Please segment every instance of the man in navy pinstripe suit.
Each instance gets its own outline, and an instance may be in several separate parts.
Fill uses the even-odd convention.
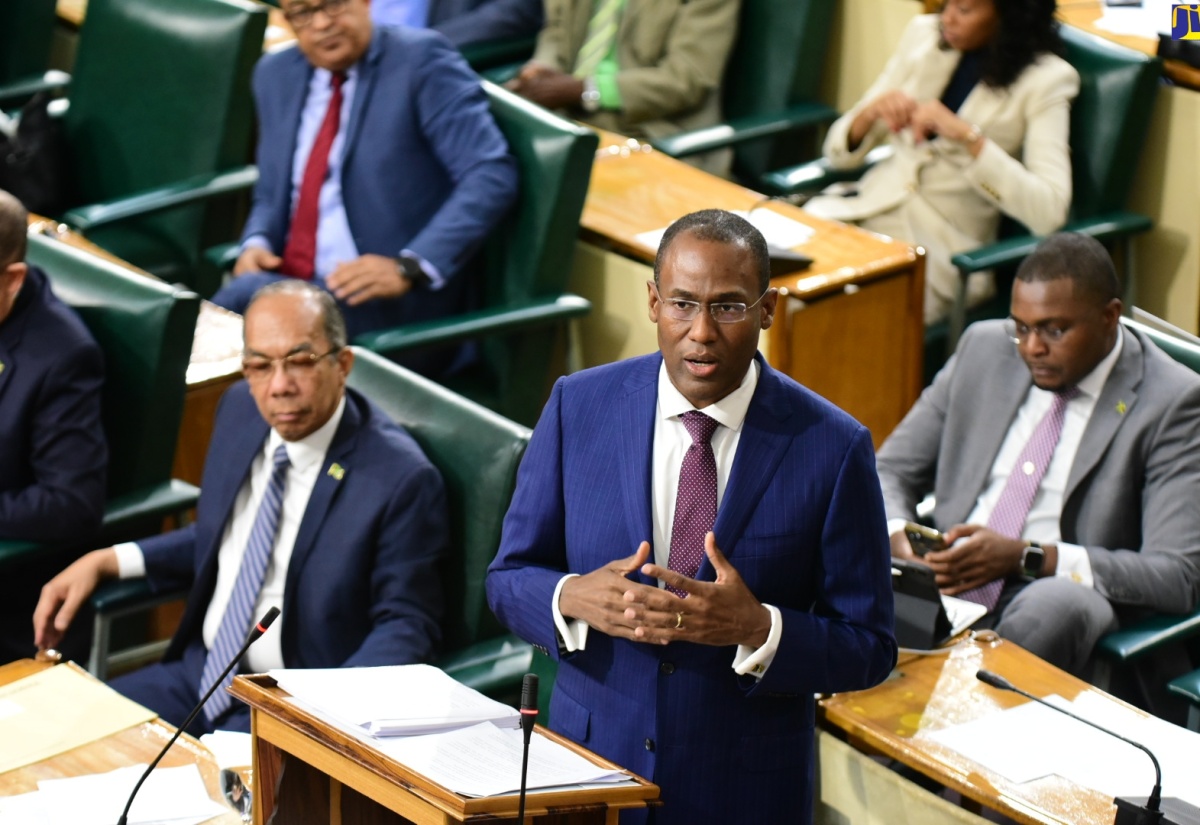
[[[863,689],[881,681],[895,662],[889,547],[870,434],[847,415],[767,365],[756,352],[759,330],[770,327],[776,305],[765,241],[755,228],[732,214],[709,209],[677,220],[663,237],[649,290],[649,316],[657,324],[660,353],[590,370],[559,380],[534,434],[487,582],[490,603],[501,621],[560,663],[549,716],[552,728],[660,785],[664,807],[621,820],[665,822],[809,822],[812,816],[814,693]],[[680,417],[697,409],[717,422],[710,446],[716,469],[716,517],[695,574],[678,572],[671,533],[680,523],[675,500],[693,495],[680,478],[692,440]]]

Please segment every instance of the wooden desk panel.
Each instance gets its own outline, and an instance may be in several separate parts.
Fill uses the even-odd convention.
[[[1054,775],[1018,785],[945,747],[922,737],[922,733],[964,723],[1028,701],[1017,694],[999,691],[976,680],[975,673],[981,668],[991,670],[1038,697],[1056,694],[1071,701],[1084,691],[1102,692],[1056,668],[1012,643],[997,639],[993,642],[968,641],[948,655],[932,656],[902,655],[893,678],[870,690],[835,695],[819,702],[825,723],[847,733],[852,743],[898,760],[971,799],[1027,825],[1111,825],[1116,813],[1112,798]]]
[[[771,364],[848,411],[869,428],[878,447],[920,395],[923,348],[922,305],[923,289],[923,252],[908,244],[840,223],[822,220],[786,203],[765,199],[758,193],[696,169],[615,134],[603,132],[581,221],[581,239],[588,244],[650,266],[656,250],[639,242],[637,234],[665,227],[686,213],[711,207],[735,210],[768,209],[813,228],[816,234],[798,249],[813,259],[813,266],[799,274],[771,279],[782,295],[774,324],[768,335],[767,359]],[[584,297],[605,294],[605,305],[583,321],[584,346],[587,350],[589,329],[646,325],[646,269],[637,277],[626,276],[616,290],[584,283]],[[609,306],[619,304],[616,295],[625,296],[625,317],[608,316]]]

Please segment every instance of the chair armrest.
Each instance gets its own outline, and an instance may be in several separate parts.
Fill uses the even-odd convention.
[[[102,203],[78,207],[67,212],[62,218],[65,223],[83,232],[102,226],[249,189],[257,182],[258,172],[255,166],[250,165],[210,175],[201,175],[153,189]]]
[[[47,545],[38,542],[21,540],[0,540],[0,565],[19,559],[26,555],[37,551]]]
[[[893,149],[889,144],[871,149],[864,158],[864,163],[858,167],[846,168],[835,168],[824,158],[765,174],[760,180],[765,191],[776,194],[793,194],[807,192],[815,193],[835,182],[857,180],[870,167],[892,155]]]
[[[952,256],[951,261],[963,275],[1017,262],[1032,253],[1042,238],[1034,235],[1023,235],[1004,239],[998,242]],[[1067,223],[1061,230],[1089,235],[1103,241],[1147,231],[1152,227],[1152,220],[1147,216],[1132,212],[1116,211]]]
[[[521,64],[532,55],[536,44],[536,35],[523,37],[509,38],[473,43],[463,46],[461,52],[468,63],[476,72],[481,73],[485,70],[512,64]]]
[[[421,346],[451,343],[484,336],[547,325],[587,314],[591,308],[590,302],[578,296],[566,294],[551,298],[545,298],[457,315],[431,321],[367,333],[356,337],[353,343],[385,355]]]
[[[5,84],[0,84],[0,103],[26,98],[42,91],[56,90],[64,88],[70,84],[71,76],[65,72],[57,70],[50,70],[40,76],[27,78]]]
[[[1096,653],[1106,658],[1122,663],[1127,663],[1168,644],[1187,639],[1200,634],[1200,607],[1189,614],[1179,615],[1156,614],[1128,627],[1107,634],[1100,639],[1096,646]]]
[[[183,512],[196,506],[200,492],[198,487],[176,479],[171,479],[163,483],[141,488],[133,492],[106,501],[103,531],[108,532],[118,529],[126,523],[152,517],[161,518]]]
[[[780,112],[756,115],[733,119],[716,125],[678,133],[650,141],[656,149],[676,158],[682,158],[761,138],[783,134],[813,125],[832,122],[837,116],[836,110],[822,103],[812,102],[796,104]]]
[[[117,615],[135,610],[147,609],[161,603],[186,598],[189,592],[186,588],[170,591],[156,592],[152,591],[146,578],[141,577],[129,579],[110,579],[100,584],[89,599],[97,615]]]
[[[532,660],[532,646],[511,634],[502,637],[480,641],[461,650],[447,654],[436,661],[436,665],[458,681],[491,696],[518,688],[525,673],[529,672]]]
[[[203,254],[204,259],[221,272],[231,271],[238,257],[241,247],[240,243],[231,242],[217,245],[206,249]]]

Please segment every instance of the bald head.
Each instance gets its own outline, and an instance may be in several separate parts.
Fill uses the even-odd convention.
[[[10,264],[23,261],[26,253],[26,237],[28,218],[27,211],[20,201],[6,191],[0,189],[0,268]]]

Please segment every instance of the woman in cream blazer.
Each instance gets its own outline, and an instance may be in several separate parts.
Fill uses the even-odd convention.
[[[955,114],[939,102],[964,54],[951,46],[950,16],[966,6],[983,7],[996,18],[992,40],[1029,25],[1029,15],[1044,16],[1046,38],[1058,39],[1052,17],[1055,3],[1044,0],[1007,0],[992,7],[992,0],[949,0],[941,15],[920,15],[909,24],[893,57],[862,99],[830,127],[823,152],[835,168],[860,166],[867,151],[889,141],[895,152],[864,175],[854,196],[823,195],[811,199],[805,207],[816,215],[846,221],[925,247],[926,253],[925,323],[933,323],[946,315],[953,304],[960,277],[950,261],[952,254],[994,241],[1002,212],[1039,234],[1050,233],[1064,223],[1072,197],[1072,176],[1068,142],[1070,105],[1079,88],[1078,74],[1067,62],[1046,50],[1028,55],[1028,62],[1005,87],[995,87],[982,78],[972,86]],[[968,304],[979,303],[995,292],[990,272],[968,282]],[[856,146],[853,142],[856,118],[866,111],[869,123]],[[1024,5],[1025,20],[1016,22],[1011,8]]]

